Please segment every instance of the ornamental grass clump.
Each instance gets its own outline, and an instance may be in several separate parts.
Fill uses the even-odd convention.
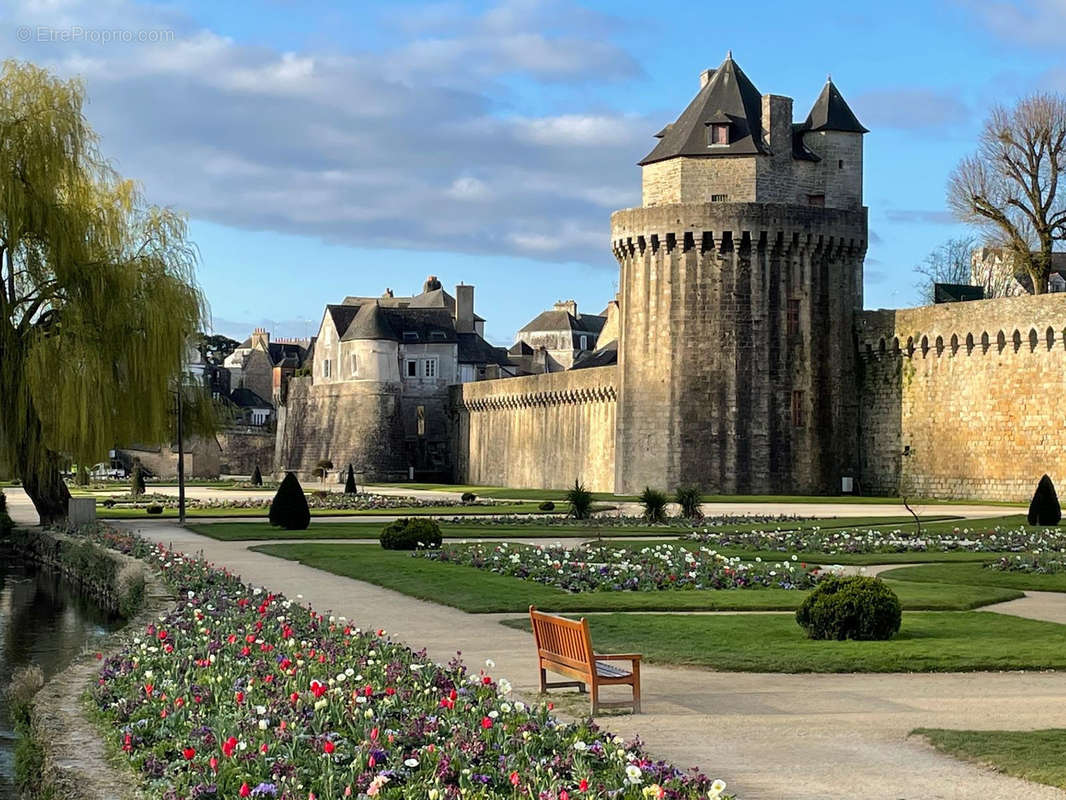
[[[680,516],[687,519],[693,520],[697,520],[703,517],[701,502],[702,497],[699,488],[695,487],[678,487],[675,493],[674,501],[680,508]]]
[[[1060,504],[1052,481],[1048,474],[1044,474],[1040,480],[1034,494],[1028,511],[1027,520],[1030,525],[1057,526],[1061,520],[1062,516]]]
[[[592,502],[593,500],[592,493],[587,490],[578,480],[575,480],[574,486],[567,492],[565,498],[570,505],[569,515],[575,519],[582,520],[588,519],[591,513]]]
[[[805,629],[809,638],[819,640],[888,640],[899,631],[902,612],[898,597],[884,582],[876,578],[861,576],[828,576],[810,593],[796,613],[797,623]]]
[[[270,506],[269,519],[271,525],[290,530],[304,530],[308,528],[310,521],[310,511],[305,494],[297,478],[293,472],[288,472],[280,485]]]
[[[404,518],[396,520],[386,525],[381,534],[379,540],[382,548],[389,550],[402,550],[435,549],[440,547],[442,542],[442,535],[439,525],[434,519],[424,518]]]
[[[652,523],[663,523],[666,519],[666,512],[668,501],[667,495],[663,492],[646,487],[638,498],[643,508],[643,516],[646,521]]]

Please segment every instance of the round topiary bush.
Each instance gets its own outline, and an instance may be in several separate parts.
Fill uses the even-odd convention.
[[[161,515],[163,512],[163,506],[157,504],[153,504],[146,507],[146,513],[150,515]]]
[[[442,540],[442,536],[439,525],[435,520],[428,518],[401,518],[386,525],[380,536],[380,542],[383,549],[398,550],[435,549],[440,547]]]
[[[476,501],[477,497],[474,493],[470,492],[464,492],[461,496],[461,501],[464,503],[472,503]]]
[[[538,506],[539,510],[547,512],[553,511],[555,510],[555,506],[554,502],[549,500],[543,502]]]
[[[294,473],[288,472],[279,487],[271,504],[269,514],[269,520],[271,524],[289,530],[303,530],[308,528],[310,521],[310,511],[304,491]]]
[[[806,598],[796,613],[797,623],[805,629],[809,638],[824,640],[888,640],[898,632],[901,622],[901,605],[895,593],[880,579],[862,576],[837,577],[831,576],[822,581]]]

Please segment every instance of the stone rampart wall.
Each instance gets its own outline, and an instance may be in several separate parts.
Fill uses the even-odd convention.
[[[900,491],[918,497],[967,498],[1028,502],[1041,475],[1047,472],[1059,486],[1066,481],[1066,416],[1061,403],[1066,394],[1066,294],[1055,294],[948,304],[910,309],[863,312],[856,325],[861,366],[860,479],[866,493],[894,494]]]
[[[613,366],[464,384],[453,387],[453,448],[456,458],[456,480],[461,483],[527,488],[568,488],[577,480],[591,491],[613,491],[615,471],[616,370]]]

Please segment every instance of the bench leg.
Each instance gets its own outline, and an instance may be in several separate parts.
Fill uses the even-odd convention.
[[[590,686],[590,692],[591,712],[593,716],[597,715],[599,711],[599,686],[594,681]]]
[[[540,668],[540,694],[547,694],[547,684],[546,671],[544,668]]]
[[[640,665],[638,661],[633,664],[633,671],[632,676],[633,680],[632,685],[633,711],[637,714],[641,713],[641,694]]]

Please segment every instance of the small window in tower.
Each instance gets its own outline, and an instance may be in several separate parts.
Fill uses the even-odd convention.
[[[708,126],[708,146],[725,146],[729,144],[729,123],[714,123]]]
[[[844,167],[844,162],[841,158],[841,160],[838,160],[838,169],[843,169]]]
[[[799,335],[800,315],[800,299],[789,299],[787,307],[787,336],[792,337]]]
[[[357,354],[353,353],[351,357],[351,374],[354,376],[358,374],[358,363]]]
[[[327,378],[331,377],[331,360],[326,358],[323,362],[323,377]]]
[[[713,194],[709,197],[711,202],[725,202],[729,199],[727,194]]]
[[[825,206],[825,194],[809,194],[807,197],[809,206],[821,207]]]
[[[793,427],[800,428],[804,427],[805,420],[804,399],[804,391],[793,391],[791,397],[791,409],[792,423]]]

